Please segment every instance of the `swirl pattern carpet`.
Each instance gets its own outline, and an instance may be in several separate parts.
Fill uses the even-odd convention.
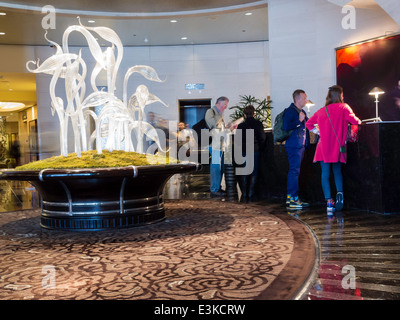
[[[314,248],[313,238],[303,224],[286,214],[274,214],[274,207],[251,205],[211,200],[166,200],[166,220],[155,224],[135,228],[92,232],[67,232],[40,228],[40,210],[0,213],[0,300],[26,299],[31,300],[66,300],[70,299],[87,300],[159,299],[184,300],[199,300],[203,299],[226,300],[291,299],[307,278],[314,262]]]

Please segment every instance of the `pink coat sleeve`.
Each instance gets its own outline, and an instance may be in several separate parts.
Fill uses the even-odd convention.
[[[313,113],[315,114],[310,118],[309,119],[306,123],[306,127],[309,131],[310,130],[314,129],[314,125],[317,124],[318,121],[317,117],[317,113]]]
[[[348,114],[346,114],[346,117],[347,121],[354,125],[359,124],[361,124],[361,120],[355,115],[353,111],[349,105],[345,104],[345,106],[348,112]]]

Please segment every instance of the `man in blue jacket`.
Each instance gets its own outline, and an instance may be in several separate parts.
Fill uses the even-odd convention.
[[[293,92],[293,103],[285,110],[283,121],[283,129],[287,131],[293,130],[290,136],[285,142],[285,146],[288,158],[289,166],[287,181],[287,194],[286,205],[291,209],[301,209],[309,206],[310,204],[300,201],[298,194],[299,194],[299,179],[301,163],[304,155],[305,146],[309,144],[309,137],[305,124],[308,119],[306,113],[303,109],[307,102],[307,96],[304,90],[299,89]]]

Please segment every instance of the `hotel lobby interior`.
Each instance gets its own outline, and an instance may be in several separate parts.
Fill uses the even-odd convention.
[[[400,185],[400,103],[393,107],[392,92],[400,89],[400,3],[396,0],[305,0],[131,1],[72,1],[0,1],[0,260],[0,300],[112,300],[181,302],[240,303],[255,302],[258,310],[262,302],[273,300],[398,300],[400,296]],[[71,25],[77,25],[71,34],[68,55],[86,61],[88,70],[96,69],[99,59],[91,57],[97,47],[105,55],[101,58],[122,70],[115,77],[115,95],[126,101],[125,84],[132,95],[139,84],[146,84],[154,100],[144,107],[146,118],[152,112],[160,122],[172,123],[185,122],[189,130],[221,96],[229,96],[229,105],[223,116],[226,123],[233,120],[233,109],[245,95],[270,102],[269,119],[265,119],[265,145],[261,153],[255,200],[243,204],[234,165],[225,163],[222,184],[226,196],[214,197],[210,194],[210,164],[199,160],[190,170],[183,165],[171,173],[153,172],[133,165],[124,170],[134,177],[121,179],[123,187],[115,192],[118,214],[110,220],[84,222],[86,213],[78,212],[78,207],[89,207],[98,193],[98,207],[106,207],[110,198],[107,184],[114,185],[111,170],[104,170],[105,182],[89,169],[68,180],[74,174],[42,170],[36,177],[12,178],[16,166],[62,154],[64,149],[55,101],[68,100],[68,86],[54,81],[57,70],[34,74],[32,65],[38,68],[65,49],[65,32]],[[310,203],[310,208],[291,210],[285,205],[288,162],[284,145],[274,144],[272,129],[276,116],[291,104],[294,89],[304,89],[311,104],[305,110],[309,118],[324,105],[328,87],[339,83],[344,89],[344,99],[362,121],[347,148],[348,161],[343,167],[345,201],[343,210],[328,214],[321,185],[321,168],[313,160],[318,141],[314,134],[302,160],[299,181],[299,198]],[[124,47],[120,60],[107,59],[107,53],[123,50],[117,45],[108,51],[100,29],[95,39],[86,34],[97,27],[107,27],[115,31]],[[95,80],[100,93],[114,85],[106,73],[86,79],[86,90],[90,95]],[[128,83],[127,78],[133,65],[152,67],[144,79],[135,74]],[[67,153],[76,152],[72,128],[68,133]],[[147,196],[144,192],[156,183],[161,185],[156,197]],[[123,221],[123,210],[138,214],[141,218]],[[13,159],[9,152],[17,141],[21,154]],[[72,197],[89,198],[86,204],[72,202]],[[375,96],[369,92],[377,86],[384,93]],[[91,177],[88,186],[81,184],[84,175]],[[77,191],[70,191],[71,181],[77,181]],[[68,198],[57,203],[57,192]],[[135,200],[121,200],[129,192]],[[68,73],[59,72],[61,81]],[[57,175],[65,180],[54,182]],[[57,95],[54,100],[52,85]]]

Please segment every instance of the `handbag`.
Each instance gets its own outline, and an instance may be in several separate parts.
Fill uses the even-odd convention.
[[[326,106],[325,107],[325,108],[327,115],[332,127],[334,133],[338,142],[340,147],[339,152],[342,153],[346,153],[347,149],[346,151],[346,145],[341,145],[340,141],[333,126],[333,124],[330,117]],[[347,127],[350,128],[352,127]]]
[[[348,125],[346,141],[349,142],[353,143],[358,142],[358,125],[354,125],[350,124]]]

